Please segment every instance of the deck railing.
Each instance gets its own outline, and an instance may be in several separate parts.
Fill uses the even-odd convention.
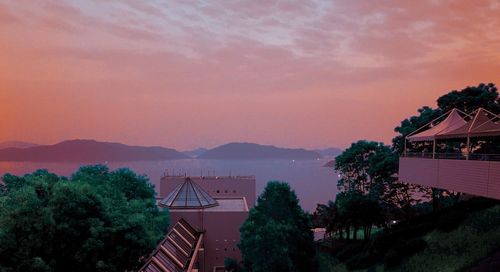
[[[422,152],[408,152],[401,157],[415,158],[438,159],[442,159],[465,160],[470,160],[491,161],[500,161],[500,154],[486,154],[470,153],[468,159],[466,154],[462,153],[442,153]]]

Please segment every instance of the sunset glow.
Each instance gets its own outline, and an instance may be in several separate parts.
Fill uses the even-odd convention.
[[[0,141],[17,140],[46,144],[77,138],[93,139],[139,145],[162,145],[182,150],[200,147],[211,147],[233,141],[245,141],[282,146],[314,148],[332,146],[345,147],[361,137],[388,143],[394,135],[393,128],[423,105],[435,106],[435,99],[451,90],[499,80],[500,62],[500,1],[451,1],[439,0],[417,1],[81,1],[0,1]]]

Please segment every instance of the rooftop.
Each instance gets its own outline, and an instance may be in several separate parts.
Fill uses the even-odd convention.
[[[217,198],[216,200],[219,205],[206,208],[203,208],[204,212],[219,212],[223,211],[230,212],[241,212],[248,211],[248,206],[244,197],[240,197],[242,198]],[[191,211],[196,212],[201,210],[201,208],[196,209],[193,208],[188,210],[182,208],[182,212]],[[174,211],[177,209],[175,208],[170,208],[170,211]]]
[[[187,176],[186,174],[182,175],[172,175],[168,173],[164,173],[163,177],[161,178],[166,179],[175,179],[184,178],[188,177],[193,180],[198,180],[208,179],[210,180],[216,179],[224,180],[222,179],[250,180],[255,180],[255,176]]]
[[[218,205],[217,201],[214,199],[190,178],[186,177],[184,182],[180,184],[163,199],[158,204],[163,207],[167,207],[173,209],[195,209],[213,207]]]

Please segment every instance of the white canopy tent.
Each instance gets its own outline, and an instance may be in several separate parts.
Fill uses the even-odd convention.
[[[411,142],[426,141],[431,141],[435,140],[437,136],[441,135],[445,135],[445,134],[458,129],[462,127],[468,123],[460,115],[458,109],[454,109],[449,112],[448,117],[436,125],[432,126],[428,129],[419,133],[407,136],[406,138]]]
[[[412,142],[433,141],[433,158],[435,158],[436,140],[441,139],[467,138],[467,154],[466,158],[468,159],[470,151],[470,138],[473,137],[496,136],[500,136],[500,115],[494,114],[482,108],[479,108],[471,115],[465,113],[457,109],[453,109],[430,122],[414,132],[405,137],[405,155],[406,153],[406,140]],[[444,120],[434,125],[433,124],[438,120],[444,118],[442,117],[447,116]],[[468,122],[463,117],[467,117],[471,118]],[[426,128],[430,127],[426,130],[422,131],[422,129]]]

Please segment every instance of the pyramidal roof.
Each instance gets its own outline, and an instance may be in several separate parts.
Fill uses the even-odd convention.
[[[217,201],[214,199],[207,193],[197,184],[187,177],[183,183],[179,185],[172,191],[162,200],[160,201],[159,206],[177,209],[195,209],[212,207],[218,205]]]

